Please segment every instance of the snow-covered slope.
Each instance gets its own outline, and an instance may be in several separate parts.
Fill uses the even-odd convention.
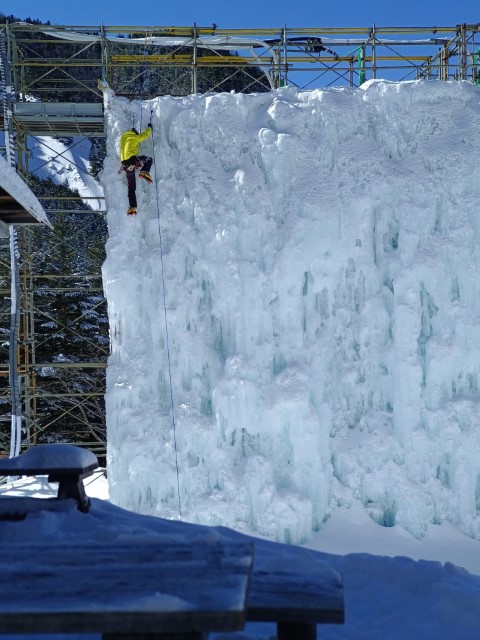
[[[420,537],[431,523],[449,522],[472,537],[480,537],[479,357],[480,331],[479,273],[480,195],[480,90],[470,84],[433,82],[389,83],[378,81],[353,89],[302,92],[291,87],[260,95],[226,94],[157,99],[149,103],[129,102],[107,92],[108,152],[103,178],[108,207],[109,238],[103,279],[109,306],[113,352],[108,365],[107,408],[110,498],[122,507],[169,517],[181,510],[183,519],[209,524],[223,524],[283,541],[302,542],[326,522],[333,511],[359,503],[380,525],[398,524]],[[155,153],[154,185],[138,184],[139,215],[128,219],[125,177],[117,175],[119,136],[134,123],[142,128],[152,118],[154,139],[143,144],[143,153]]]
[[[69,139],[40,136],[33,138],[29,138],[29,148],[31,156],[29,163],[29,169],[30,173],[42,179],[50,179],[56,184],[64,185],[73,190],[78,191],[79,195],[85,197],[85,202],[94,210],[104,209],[103,190],[101,185],[90,173],[91,168],[89,158],[91,143],[89,139],[78,137]]]

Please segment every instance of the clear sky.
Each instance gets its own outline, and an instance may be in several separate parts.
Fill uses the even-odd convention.
[[[309,0],[243,0],[236,2],[221,0],[180,0],[169,2],[143,2],[135,4],[128,0],[63,0],[0,0],[0,11],[6,14],[13,14],[23,19],[28,17],[63,25],[98,25],[102,23],[109,26],[189,26],[195,23],[199,26],[208,26],[215,22],[220,28],[253,28],[300,27],[366,27],[375,23],[378,27],[393,26],[453,26],[460,23],[476,24],[480,22],[480,11],[478,0],[464,0],[459,4],[442,0],[403,0],[399,2],[388,0],[369,0],[363,3],[356,0],[313,2]]]

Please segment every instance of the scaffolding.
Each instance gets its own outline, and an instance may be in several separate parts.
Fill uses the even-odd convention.
[[[229,91],[241,85],[244,92],[272,91],[288,85],[307,90],[334,87],[357,87],[369,80],[381,79],[394,81],[427,80],[480,82],[480,24],[465,24],[443,27],[292,28],[285,26],[275,29],[225,29],[215,26],[72,26],[6,23],[2,30],[8,67],[4,84],[11,84],[11,108],[0,110],[0,119],[7,140],[15,140],[17,172],[28,182],[32,176],[29,164],[31,143],[47,144],[48,137],[70,138],[72,145],[87,137],[93,140],[104,137],[103,102],[99,81],[105,81],[117,94],[132,99],[148,99],[158,95]],[[106,304],[102,292],[101,273],[87,270],[59,271],[58,264],[48,264],[48,256],[38,256],[38,232],[26,227],[18,230],[21,311],[16,348],[17,378],[21,391],[23,448],[54,438],[59,422],[71,422],[74,443],[91,447],[100,457],[105,456],[106,440],[103,400],[108,344],[90,341],[73,323],[58,317],[45,318],[44,300],[82,294],[96,300],[98,312],[106,318]],[[0,345],[0,455],[9,453],[7,429],[13,394],[8,384],[9,352],[7,338]],[[8,240],[0,238],[0,330],[6,337],[10,320],[11,273]],[[49,340],[59,340],[59,335],[74,335],[79,345],[76,362],[49,357]],[[105,206],[90,214],[70,210],[75,197],[66,195],[64,208],[55,209],[55,213],[70,213],[95,225],[95,219],[105,226]],[[55,398],[63,408],[54,418],[43,411],[45,400]],[[46,209],[51,201],[63,202],[59,197],[37,195]],[[66,246],[78,251],[78,238],[66,239]],[[96,371],[91,388],[84,384],[89,372]],[[50,322],[58,329],[50,334],[40,329]],[[47,384],[50,375],[56,382],[53,388]],[[3,86],[2,99],[5,107],[7,91]],[[83,251],[89,252],[88,233]]]
[[[93,102],[100,98],[95,76],[100,77],[112,86],[117,83],[120,70],[130,69],[133,77],[124,78],[117,91],[128,95],[130,87],[152,70],[158,79],[166,69],[175,70],[170,83],[171,94],[175,96],[179,78],[190,77],[190,92],[200,91],[204,69],[221,68],[228,72],[218,86],[209,86],[208,91],[222,90],[228,79],[242,74],[245,80],[250,74],[253,91],[263,85],[273,90],[289,83],[304,89],[334,86],[357,86],[366,80],[379,78],[398,81],[419,79],[472,80],[478,77],[479,24],[461,24],[454,27],[380,27],[375,25],[364,28],[292,28],[285,26],[279,29],[221,29],[214,25],[210,27],[80,26],[50,26],[13,23],[6,25],[16,89],[24,98],[33,92],[37,95],[58,91],[64,95],[82,92]],[[32,46],[32,35],[36,46],[42,44],[54,52],[51,58],[41,58]],[[77,74],[79,67],[90,67],[91,77],[80,80]],[[69,55],[62,56],[62,42],[70,44]],[[34,67],[41,67],[43,71],[40,75],[30,73]],[[261,81],[255,72],[260,69],[263,75]],[[150,97],[154,94],[139,95],[135,97]]]

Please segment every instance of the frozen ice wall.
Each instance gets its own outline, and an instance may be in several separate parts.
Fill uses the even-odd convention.
[[[107,369],[107,409],[110,496],[124,508],[171,518],[181,513],[185,520],[252,530],[279,541],[303,542],[336,510],[360,500],[376,522],[387,526],[397,523],[421,537],[428,524],[448,520],[469,535],[480,539],[480,90],[470,84],[433,82],[390,83],[377,81],[355,89],[300,91],[290,87],[260,95],[227,94],[159,98],[147,103],[131,102],[107,92],[108,152],[103,178],[107,197],[109,233],[104,274],[113,349]],[[155,155],[154,185],[138,184],[139,214],[128,218],[125,176],[118,174],[118,137],[133,124],[143,129],[151,116],[155,136],[143,144],[142,152]]]

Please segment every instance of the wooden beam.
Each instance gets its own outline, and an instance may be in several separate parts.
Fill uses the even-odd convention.
[[[4,189],[0,186],[0,220],[6,224],[39,224],[39,220],[36,218],[27,210],[13,197]]]

